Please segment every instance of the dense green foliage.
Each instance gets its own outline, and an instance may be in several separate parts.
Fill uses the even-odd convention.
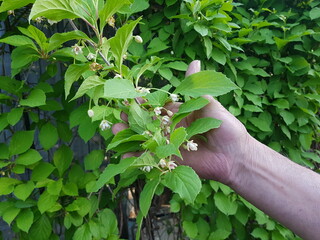
[[[0,76],[0,102],[11,111],[0,114],[0,131],[3,136],[10,136],[8,141],[0,144],[0,193],[7,200],[0,202],[0,216],[10,225],[20,239],[56,239],[63,235],[68,239],[118,239],[121,228],[121,203],[127,195],[127,188],[134,189],[138,227],[144,218],[152,218],[154,214],[148,212],[154,196],[169,195],[171,211],[181,224],[176,224],[184,236],[198,240],[211,239],[298,239],[293,233],[268,217],[224,185],[217,182],[203,180],[201,184],[197,176],[191,168],[183,166],[162,169],[159,165],[160,159],[170,160],[173,155],[180,156],[179,148],[192,136],[218,127],[220,123],[214,120],[204,119],[194,128],[178,128],[174,130],[174,125],[191,112],[205,106],[208,102],[199,96],[206,94],[216,95],[225,107],[242,121],[253,136],[298,163],[318,171],[320,162],[319,152],[320,58],[320,1],[239,0],[234,2],[225,0],[141,0],[129,1],[79,0],[75,1],[59,0],[3,0],[0,7],[1,16],[7,27],[7,32],[0,42],[11,46],[11,76]],[[173,90],[185,103],[183,109],[172,116],[171,137],[167,139],[165,124],[153,109],[171,101]],[[77,154],[72,141],[78,138],[95,145],[95,149],[82,159]],[[120,111],[127,112],[130,127],[114,136],[108,126],[121,121]],[[196,59],[201,60],[203,73],[183,79],[188,63]],[[58,24],[69,24],[66,32],[47,35],[47,29],[53,21],[62,21]],[[46,69],[37,72],[38,79],[30,81],[28,74],[39,60],[47,63]],[[122,153],[145,150],[141,156],[119,160]],[[143,42],[133,40],[133,35],[141,35]],[[148,102],[140,104],[136,97],[144,97]],[[87,110],[92,110],[95,114],[89,118]],[[153,227],[146,221],[144,228]],[[52,83],[53,76],[60,80]],[[75,19],[73,22],[64,19]]]

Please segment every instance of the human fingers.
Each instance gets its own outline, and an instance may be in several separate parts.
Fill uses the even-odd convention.
[[[201,68],[201,62],[199,60],[195,60],[193,61],[189,64],[189,65],[185,75],[187,78],[190,75],[195,73],[200,72]]]
[[[128,125],[124,123],[117,123],[113,125],[111,131],[112,129],[112,131],[114,135],[123,130],[128,128]]]

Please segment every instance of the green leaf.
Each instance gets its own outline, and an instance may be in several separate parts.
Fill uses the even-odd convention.
[[[58,196],[56,195],[52,195],[50,194],[46,191],[44,191],[40,196],[37,202],[37,205],[40,212],[42,214],[47,211],[51,209],[55,205],[57,200],[58,200]]]
[[[189,139],[193,136],[195,135],[204,133],[212,129],[217,128],[221,125],[222,121],[220,120],[209,117],[205,118],[202,118],[198,119],[191,123],[191,124],[186,130],[188,135],[187,138]]]
[[[294,122],[295,118],[295,116],[290,112],[283,110],[281,110],[280,113],[279,113],[287,125],[289,125]]]
[[[313,7],[309,13],[309,15],[311,19],[312,20],[316,19],[320,17],[320,8],[316,7],[314,7],[314,9]]]
[[[53,160],[54,164],[58,170],[59,172],[60,177],[62,177],[67,168],[69,168],[70,165],[73,159],[73,152],[68,146],[64,145],[63,145],[54,153]]]
[[[115,36],[109,40],[110,44],[111,50],[115,58],[116,66],[118,67],[120,75],[122,75],[122,69],[123,57],[126,53],[130,43],[132,39],[132,34],[134,29],[141,19],[142,18],[138,18],[137,20],[131,22],[131,23],[123,25],[120,29],[118,29]]]
[[[8,113],[7,118],[9,124],[13,126],[17,124],[20,120],[23,114],[24,108],[15,108],[13,109]]]
[[[184,79],[178,87],[176,88],[175,93],[179,93],[183,95],[187,95],[193,97],[199,97],[203,95],[207,95],[218,96],[228,93],[230,91],[238,88],[231,80],[221,73],[213,71],[203,71],[191,75]]]
[[[193,169],[187,166],[179,166],[173,170],[165,175],[163,184],[169,188],[175,193],[178,193],[181,198],[182,199],[188,204],[192,204],[199,193],[201,189],[201,182],[198,176],[194,171]]]
[[[0,39],[0,42],[3,43],[10,44],[10,45],[18,47],[19,46],[31,45],[34,49],[37,49],[33,41],[29,38],[25,36],[19,35],[12,35],[14,36],[5,37],[7,38]]]
[[[236,213],[237,209],[238,206],[236,202],[229,199],[228,196],[227,196],[221,192],[217,192],[216,194],[215,192],[214,198],[215,204],[220,211],[227,215],[233,215]]]
[[[87,224],[85,224],[83,225],[78,228],[77,229],[74,234],[72,239],[75,240],[91,240],[92,238],[92,236],[89,225]]]
[[[13,10],[21,8],[31,3],[34,3],[35,0],[3,0],[3,1],[0,7],[0,12],[4,12],[9,10]]]
[[[39,153],[39,152],[33,149],[29,149],[28,151],[20,155],[15,161],[16,164],[25,165],[23,166],[28,166],[33,164],[41,160],[42,158],[42,157]]]
[[[117,219],[113,211],[107,208],[104,208],[98,215],[98,217],[101,228],[100,229],[100,233],[102,233],[102,238],[106,239],[110,239],[114,236],[119,236],[117,224]]]
[[[81,40],[79,39],[87,40],[91,40],[84,32],[77,30],[76,31],[72,31],[64,33],[55,33],[49,40],[48,51],[51,51],[57,49],[60,45],[71,40]]]
[[[186,113],[190,113],[200,109],[207,105],[209,102],[209,100],[205,98],[201,97],[198,98],[189,100],[184,103],[180,105],[179,110],[175,115],[175,116],[181,114]]]
[[[56,181],[52,181],[48,183],[47,188],[48,193],[52,195],[60,195],[60,193],[62,188],[63,182],[62,184],[62,179],[60,179]]]
[[[21,211],[16,219],[17,227],[23,231],[28,233],[28,232],[30,228],[33,223],[34,217],[34,215],[31,209],[25,209]]]
[[[1,185],[0,192],[0,196],[2,195],[6,195],[12,193],[14,189],[14,185],[18,184],[22,181],[17,180],[17,179],[5,177],[1,177],[0,180],[0,187]]]
[[[175,155],[181,158],[182,158],[181,154],[178,147],[172,144],[167,144],[165,145],[161,145],[156,148],[156,153],[159,158],[165,158],[171,155]]]
[[[93,150],[85,157],[84,161],[84,165],[86,170],[95,170],[99,168],[104,159],[104,151],[102,150]]]
[[[74,200],[71,204],[69,204],[66,208],[67,211],[77,211],[78,214],[82,217],[83,217],[89,213],[91,208],[91,201],[86,198],[82,197],[78,197],[78,198]]]
[[[31,10],[31,12],[29,16],[29,21],[38,17],[42,16],[55,21],[60,21],[64,19],[68,19],[81,18],[77,12],[76,13],[77,6],[76,8],[76,4],[80,4],[75,1],[65,0],[36,0]]]
[[[225,65],[226,61],[226,54],[217,48],[214,48],[211,53],[212,59],[221,64],[221,65]]]
[[[104,6],[99,12],[100,24],[100,31],[102,31],[109,19],[111,17],[120,10],[123,6],[132,3],[128,0],[124,0],[120,1],[116,0],[108,0]]]
[[[137,133],[141,134],[147,129],[148,123],[149,125],[152,121],[151,117],[149,116],[149,112],[148,112],[144,110],[133,100],[132,99],[130,106],[128,118],[129,124],[132,130],[137,132]]]
[[[30,45],[25,45],[17,47],[12,51],[11,55],[11,59],[12,59],[11,64],[12,74],[11,72],[12,77],[16,75],[23,69],[28,67],[32,62],[37,61],[40,57],[39,53]]]
[[[9,146],[9,150],[10,156],[26,152],[32,145],[33,144],[34,132],[35,131],[18,131],[16,132],[15,132],[11,139]]]
[[[171,62],[165,65],[166,67],[174,69],[180,71],[187,71],[188,67],[188,66],[185,62],[179,61],[173,61],[175,62]]]
[[[105,82],[105,80],[104,80],[98,76],[96,74],[85,79],[79,88],[76,94],[71,100],[71,101],[76,99],[82,96],[87,93],[91,89],[104,84]]]
[[[39,135],[39,140],[41,145],[43,146],[44,150],[48,150],[49,149],[55,145],[59,138],[57,128],[53,126],[50,122],[49,122],[42,126]]]
[[[14,194],[16,197],[24,201],[28,198],[34,189],[35,187],[34,183],[31,181],[28,182],[24,184],[21,184],[15,187]]]
[[[140,195],[139,202],[140,209],[144,217],[148,215],[147,214],[150,208],[152,200],[158,185],[159,185],[160,181],[160,177],[157,177],[148,182],[147,183],[144,187]]]
[[[71,64],[68,68],[65,74],[65,86],[64,84],[65,92],[65,98],[67,98],[70,92],[71,87],[73,83],[79,79],[83,73],[89,70],[90,68],[88,63],[84,64]]]
[[[4,211],[4,212],[2,216],[3,220],[10,225],[12,221],[16,218],[19,213],[21,209],[17,208],[13,206],[8,208]]]
[[[123,143],[134,141],[144,141],[148,139],[145,136],[137,134],[133,131],[130,129],[125,129],[117,133],[108,146],[107,149],[108,150],[112,149]]]
[[[186,140],[187,133],[185,128],[181,127],[176,129],[175,129],[173,133],[170,136],[170,143],[171,143],[177,148],[179,148],[182,143]]]
[[[255,228],[251,233],[251,234],[254,238],[263,240],[267,240],[269,239],[269,235],[267,231],[265,229],[261,228]]]
[[[188,237],[192,238],[196,238],[196,237],[198,234],[198,229],[196,224],[190,221],[183,221],[183,228],[186,233]]]
[[[47,52],[48,42],[47,44],[47,39],[44,33],[40,30],[32,25],[30,25],[26,28],[18,27],[19,31],[23,33],[25,35],[35,40],[38,45],[43,51]]]
[[[108,183],[113,177],[119,174],[124,172],[125,170],[131,166],[136,158],[134,157],[130,158],[121,159],[121,161],[117,164],[110,164],[108,165],[100,176],[96,183],[95,187],[93,190],[93,192],[95,192],[99,190],[103,185]]]
[[[76,184],[72,182],[68,182],[70,183],[65,183],[67,184],[63,185],[62,190],[65,195],[72,196],[78,196],[78,188]]]
[[[198,32],[202,37],[203,35],[203,37],[208,35],[209,31],[209,29],[207,28],[208,27],[203,25],[197,24],[194,25],[194,30]]]
[[[272,131],[270,127],[270,124],[263,119],[258,118],[254,117],[252,117],[248,119],[252,124],[262,131],[266,132],[270,132]]]
[[[45,162],[41,162],[33,169],[31,179],[34,181],[40,181],[45,179],[52,173],[55,168],[54,166],[49,163]]]
[[[32,225],[29,231],[28,236],[31,239],[44,240],[48,240],[52,232],[52,226],[49,219],[46,215],[41,215],[39,219],[35,222]]]
[[[44,92],[42,90],[38,89],[35,89],[31,91],[29,95],[26,99],[21,99],[20,101],[20,105],[24,106],[35,107],[41,106],[46,104],[46,96]]]
[[[9,159],[9,150],[8,146],[4,143],[0,143],[0,159]]]
[[[128,99],[143,96],[146,94],[139,93],[135,88],[132,82],[126,79],[121,79],[117,78],[115,79],[108,80],[105,82],[104,89],[104,97],[109,98],[118,98],[123,99],[127,98]]]
[[[285,99],[278,99],[271,103],[272,105],[277,107],[281,109],[289,109],[289,102]]]

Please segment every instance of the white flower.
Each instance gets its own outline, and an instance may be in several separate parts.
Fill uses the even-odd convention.
[[[87,112],[88,115],[91,119],[94,115],[94,111],[91,109],[90,108]]]
[[[156,115],[160,115],[161,113],[162,107],[156,107],[154,110],[154,111]]]
[[[110,122],[109,122],[106,120],[102,120],[99,126],[102,131],[104,131],[111,128],[111,126]]]
[[[122,76],[119,74],[115,74],[115,77],[113,78],[118,78],[122,79]]]
[[[51,25],[55,24],[59,21],[54,21],[54,20],[47,19],[48,23]]]
[[[173,116],[173,112],[169,110],[167,110],[167,114],[170,118],[171,117]]]
[[[164,125],[168,125],[170,123],[170,119],[169,116],[163,116],[162,119],[162,124]]]
[[[179,100],[179,96],[176,94],[170,94],[170,97],[173,102],[177,102]]]
[[[128,56],[126,53],[123,55],[123,59],[126,60]]]
[[[142,93],[150,93],[150,89],[143,87],[137,87],[136,90],[137,92]]]
[[[167,126],[165,129],[165,133],[168,134],[170,134],[171,130],[170,126]]]
[[[198,144],[193,142],[193,140],[189,141],[187,141],[187,150],[190,151],[197,151],[198,149]]]
[[[176,168],[177,166],[177,164],[173,161],[169,161],[167,165],[169,170],[172,170]]]
[[[143,170],[142,171],[146,172],[150,172],[153,168],[153,166],[145,166],[139,169]]]
[[[108,25],[112,27],[113,29],[115,26],[115,20],[113,16],[111,16],[107,21]]]
[[[79,44],[74,44],[76,45],[72,46],[72,51],[77,55],[83,53],[82,48],[84,47],[82,46],[77,45]]]
[[[90,52],[87,56],[87,58],[89,61],[95,59],[96,55]]]
[[[41,15],[40,17],[38,17],[34,20],[38,23],[41,23],[44,19]]]
[[[153,136],[151,132],[147,130],[143,132],[142,135],[152,137]]]
[[[8,10],[7,13],[9,15],[14,15],[14,10]]]
[[[138,43],[140,44],[143,43],[143,40],[141,36],[137,35],[138,36],[134,36],[134,40]]]
[[[166,159],[160,159],[159,163],[158,164],[161,168],[165,168],[167,165],[166,161],[164,160]]]

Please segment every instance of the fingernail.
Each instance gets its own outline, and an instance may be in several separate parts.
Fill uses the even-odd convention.
[[[186,72],[186,77],[192,74],[199,72],[201,69],[201,61],[199,60],[195,60],[190,63]]]

